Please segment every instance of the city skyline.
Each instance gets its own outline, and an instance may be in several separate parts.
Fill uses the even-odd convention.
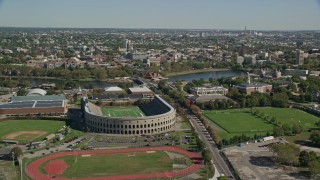
[[[11,1],[5,0],[0,0],[0,27],[48,27],[71,28],[140,28],[171,29],[231,29],[242,30],[246,26],[248,30],[320,30],[320,24],[316,23],[320,13],[320,0],[303,1],[297,0],[282,0],[278,1],[274,0],[265,1],[259,0],[252,0],[238,1],[234,0],[222,1],[217,1],[203,0],[199,1],[189,0],[178,0],[174,1],[164,0],[160,1],[154,0],[137,0],[133,1],[127,0],[107,1],[95,0],[91,1],[77,0],[61,1],[63,0],[49,1],[33,0],[32,3],[20,0]]]

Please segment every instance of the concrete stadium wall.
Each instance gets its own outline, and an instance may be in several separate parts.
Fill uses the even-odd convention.
[[[164,133],[168,132],[173,130],[176,120],[175,115],[176,117],[176,112],[174,108],[158,96],[156,96],[160,102],[167,106],[170,109],[166,113],[157,115],[149,116],[134,118],[135,117],[130,118],[124,117],[126,118],[121,118],[101,116],[93,113],[88,109],[88,106],[85,107],[85,113],[84,111],[86,125],[91,132],[112,134],[131,135],[148,135]]]

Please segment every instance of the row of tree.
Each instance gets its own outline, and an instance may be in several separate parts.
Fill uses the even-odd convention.
[[[318,175],[320,175],[320,156],[316,156],[318,155],[314,152],[312,151],[309,152],[305,151],[301,151],[301,153],[299,148],[292,144],[275,144],[271,146],[271,148],[274,153],[276,161],[282,164],[291,166],[304,167],[308,167],[310,172],[310,175],[314,177]]]

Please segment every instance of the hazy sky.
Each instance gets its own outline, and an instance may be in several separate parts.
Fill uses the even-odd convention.
[[[182,28],[205,29],[243,29],[247,25],[247,29],[260,30],[320,30],[320,0],[0,0],[0,26],[33,27],[76,27],[127,28]]]

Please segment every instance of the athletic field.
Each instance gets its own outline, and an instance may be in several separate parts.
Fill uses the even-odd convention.
[[[1,121],[0,124],[0,140],[6,139],[15,140],[23,143],[31,141],[35,141],[43,139],[44,137],[48,135],[56,132],[62,128],[65,124],[65,122],[63,121],[41,120],[9,120],[5,121]]]
[[[184,176],[193,173],[202,167],[202,159],[200,154],[187,151],[178,147],[168,146],[164,146],[162,147],[131,148],[119,149],[105,149],[86,151],[60,152],[39,158],[27,165],[25,172],[32,179],[50,180],[53,177],[58,180],[73,179],[84,179],[88,180],[99,179],[149,179],[164,179]],[[174,164],[182,165],[182,168],[174,168]],[[172,155],[176,153],[180,155]]]
[[[101,110],[104,116],[113,117],[143,117],[145,116],[143,112],[138,108],[140,107],[134,106],[127,107],[117,106],[113,106],[111,107],[101,107]]]
[[[221,138],[229,138],[234,136],[243,134],[249,136],[260,135],[264,135],[268,132],[272,134],[274,125],[269,123],[265,121],[261,118],[251,114],[250,109],[234,109],[230,110],[222,110],[206,111],[202,114],[217,125],[215,129],[217,131]],[[273,108],[269,107],[267,108],[256,108],[259,112],[263,112],[263,113],[271,118],[275,117],[277,121],[283,124],[288,123],[286,124],[293,125],[294,123],[298,123],[302,125],[304,131],[307,131],[312,128],[316,128],[316,122],[320,121],[320,118],[300,110],[292,108]]]
[[[273,130],[273,125],[268,123],[261,119],[252,115],[249,111],[243,110],[224,110],[220,111],[206,111],[204,114],[205,116],[216,124],[220,127],[220,131],[218,131],[218,134],[223,138],[227,137],[231,137],[235,135],[240,135],[244,134],[247,135],[252,136],[255,134],[260,135],[260,134],[264,135],[268,132],[272,132]]]
[[[316,123],[320,121],[320,118],[301,110],[292,108],[258,108],[259,111],[264,113],[270,117],[276,117],[277,121],[282,123],[283,124],[287,123],[287,124],[291,125],[295,123],[298,123],[302,125],[304,131],[307,131],[312,128],[318,128],[316,125]]]

